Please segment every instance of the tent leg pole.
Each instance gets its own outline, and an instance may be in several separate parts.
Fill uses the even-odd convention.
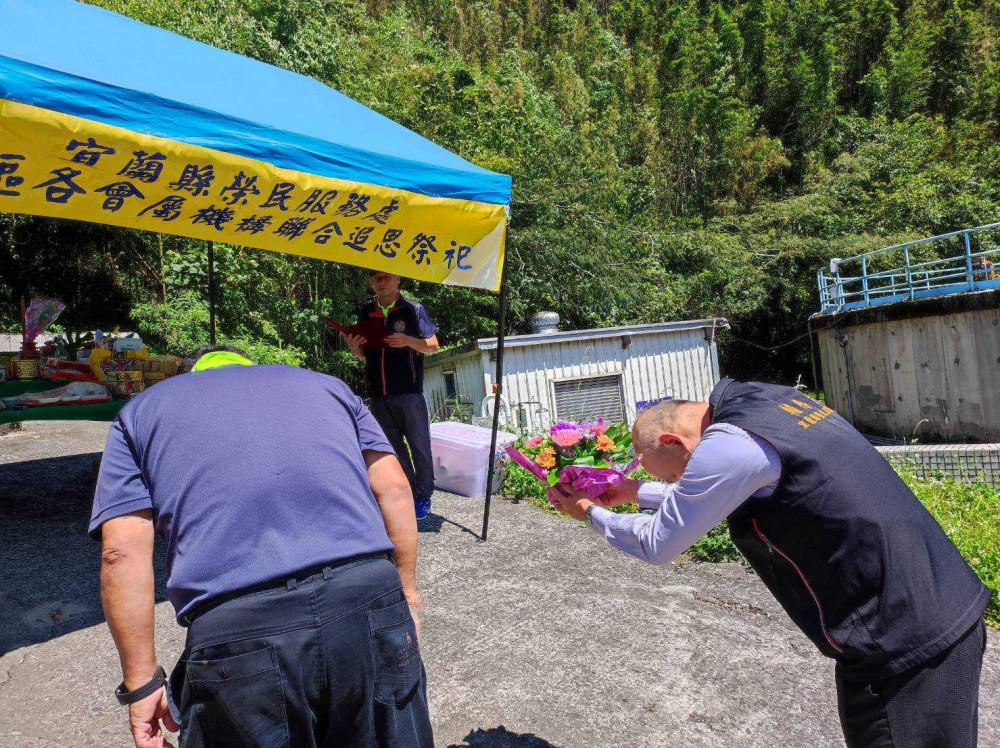
[[[502,386],[506,314],[508,301],[506,252],[505,254],[501,275],[499,306],[500,306],[498,327],[495,390],[491,442],[489,458],[483,524],[481,538],[484,543],[487,539],[491,498],[493,490],[496,444],[499,425],[500,403],[503,388]]]
[[[209,305],[210,318],[209,322],[210,328],[210,345],[216,345],[216,321],[215,298],[214,259],[214,241],[208,241],[208,283]]]

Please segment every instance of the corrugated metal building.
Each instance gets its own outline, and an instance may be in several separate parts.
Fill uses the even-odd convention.
[[[666,398],[706,400],[720,377],[716,339],[718,330],[729,328],[726,319],[717,318],[587,330],[542,332],[537,334],[508,337],[505,342],[503,393],[505,404],[501,419],[521,431],[543,430],[556,421],[603,417],[610,421],[633,420],[640,403]],[[426,361],[424,392],[433,420],[447,420],[481,416],[484,397],[492,391],[497,343],[496,338],[488,338],[428,357]]]

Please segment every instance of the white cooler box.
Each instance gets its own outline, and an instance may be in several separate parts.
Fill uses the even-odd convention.
[[[491,437],[491,429],[458,422],[439,422],[430,424],[432,454],[434,466],[435,488],[467,497],[479,498],[485,496]],[[497,435],[497,452],[501,453],[503,449],[516,441],[517,435],[499,431]],[[497,486],[495,481],[494,493]]]

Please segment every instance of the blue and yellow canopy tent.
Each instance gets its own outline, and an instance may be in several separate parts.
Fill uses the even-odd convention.
[[[506,295],[504,254],[511,192],[511,177],[482,169],[318,81],[158,29],[96,7],[69,0],[0,0],[0,211],[90,221],[207,240],[220,241],[386,271],[416,279],[501,292],[497,383],[501,382]],[[490,495],[487,491],[483,538],[487,536]],[[499,408],[494,407],[494,449],[498,418]]]

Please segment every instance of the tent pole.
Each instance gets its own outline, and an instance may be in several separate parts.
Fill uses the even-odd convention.
[[[216,345],[216,321],[215,298],[214,261],[214,241],[208,241],[208,284],[209,304],[210,318],[209,322],[210,326],[210,345]]]
[[[492,429],[488,468],[483,524],[481,538],[483,542],[487,541],[490,506],[493,487],[496,445],[499,425],[500,401],[503,389],[502,385],[504,352],[505,324],[508,300],[507,277],[507,260],[505,251],[501,274],[499,305],[500,309],[499,314],[497,342],[497,354]]]

